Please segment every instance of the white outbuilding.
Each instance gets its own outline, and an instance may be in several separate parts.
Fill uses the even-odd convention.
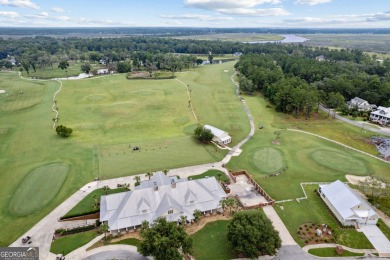
[[[221,145],[226,145],[230,143],[232,139],[231,138],[228,133],[222,130],[215,127],[209,125],[205,125],[204,128],[210,130],[214,136],[213,139],[214,142],[216,142]]]
[[[358,224],[362,224],[375,225],[380,217],[376,213],[370,206],[367,202],[366,202],[357,194],[352,190],[344,183],[338,180],[330,184],[324,185],[320,185],[319,192],[321,198],[326,204],[341,223],[341,224],[345,226],[349,226]]]

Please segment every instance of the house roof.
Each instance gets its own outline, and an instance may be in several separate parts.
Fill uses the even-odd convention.
[[[351,104],[355,104],[357,105],[361,104],[365,102],[367,102],[367,101],[358,97],[356,97],[350,100]]]
[[[230,138],[230,137],[227,132],[224,131],[215,127],[209,125],[205,125],[204,127],[205,129],[209,129],[212,133],[215,136],[221,139],[222,141],[222,139],[226,139],[226,140]]]
[[[390,107],[385,107],[379,106],[376,111],[370,113],[372,114],[381,116],[390,118]]]
[[[144,181],[132,191],[102,196],[101,198],[100,221],[107,221],[111,231],[113,230],[141,225],[143,221],[152,222],[158,218],[164,216],[170,221],[179,221],[181,216],[186,216],[188,221],[194,219],[193,214],[194,210],[206,211],[216,209],[221,207],[219,203],[221,199],[226,197],[226,194],[214,177],[195,180],[179,179],[167,176],[163,172],[158,172],[149,181]],[[177,185],[174,189],[172,186],[172,181]],[[174,212],[168,215],[168,210],[172,210]],[[154,189],[157,185],[157,190]]]
[[[374,210],[359,196],[354,192],[344,183],[338,180],[328,185],[320,185],[322,192],[328,200],[338,212],[344,219],[353,218],[358,218],[356,217],[364,218],[372,216],[376,214]]]

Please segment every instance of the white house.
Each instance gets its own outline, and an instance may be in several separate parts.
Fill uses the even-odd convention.
[[[324,55],[319,55],[321,56],[317,56],[316,59],[318,61],[324,61],[325,59]]]
[[[322,199],[341,223],[341,224],[345,226],[349,226],[357,224],[370,224],[374,225],[378,222],[379,217],[373,209],[358,195],[352,190],[344,183],[338,180],[330,184],[325,185],[321,185],[318,191]]]
[[[195,180],[179,179],[175,176],[169,177],[162,172],[158,172],[149,180],[143,181],[131,191],[113,194],[101,197],[100,212],[100,221],[108,224],[111,233],[118,233],[133,230],[140,227],[143,221],[147,221],[151,223],[155,220],[161,217],[165,217],[169,221],[174,221],[179,222],[182,216],[186,216],[189,222],[195,219],[193,215],[195,210],[199,210],[203,213],[214,213],[223,211],[219,201],[227,197],[221,186],[214,177],[199,179]]]
[[[355,108],[359,111],[369,111],[377,108],[376,105],[371,105],[368,103],[369,102],[358,97],[356,97],[347,102],[348,107],[351,109],[351,108]]]
[[[231,138],[228,133],[215,127],[209,125],[205,125],[204,128],[204,129],[208,129],[212,132],[213,136],[214,134],[213,141],[216,142],[221,145],[226,145],[230,143],[231,142]]]
[[[370,120],[374,122],[376,122],[382,125],[390,125],[390,107],[385,107],[379,106],[376,111],[371,112],[370,115]]]

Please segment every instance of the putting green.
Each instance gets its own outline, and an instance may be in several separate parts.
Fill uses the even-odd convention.
[[[56,195],[60,189],[66,178],[69,171],[68,165],[59,163],[55,164],[45,165],[38,168],[29,173],[15,193],[10,204],[10,211],[17,216],[23,216],[32,213],[48,204]]]
[[[320,149],[315,151],[311,154],[311,158],[316,162],[321,165],[328,168],[345,173],[353,173],[361,175],[368,173],[368,169],[365,163],[349,155],[332,150],[324,149]]]
[[[263,148],[256,149],[252,156],[252,162],[257,169],[264,173],[274,173],[279,171],[283,169],[286,165],[282,152],[275,148],[271,147],[261,147]]]

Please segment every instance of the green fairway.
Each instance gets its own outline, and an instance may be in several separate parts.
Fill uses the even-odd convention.
[[[74,129],[71,138],[60,138],[52,127],[54,114],[51,110],[54,94],[59,88],[59,83],[55,81],[29,81],[20,79],[16,73],[0,72],[0,89],[7,91],[0,95],[0,170],[0,226],[7,226],[0,234],[0,246],[7,246],[20,236],[86,183],[92,181],[95,177],[110,178],[145,172],[217,161],[221,160],[228,151],[217,149],[212,145],[202,145],[194,141],[192,135],[197,123],[188,105],[187,86],[174,79],[170,80],[127,80],[124,74],[73,81],[64,81],[63,90],[57,95],[60,123]],[[235,144],[242,140],[249,132],[249,123],[230,79],[234,62],[198,68],[176,74],[180,79],[192,89],[192,104],[202,124],[207,123],[220,127],[230,133]],[[38,181],[45,174],[30,174],[43,165],[60,164],[69,166],[68,176],[56,172],[42,181]],[[132,153],[133,146],[140,146],[142,151]],[[35,195],[34,188],[41,188],[44,192]],[[231,108],[231,112],[227,113],[225,103]]]
[[[326,224],[332,229],[333,233],[337,233],[336,243],[352,248],[363,249],[372,249],[373,247],[364,234],[353,229],[348,229],[342,230],[334,218],[332,217],[325,204],[320,198],[314,190],[318,188],[318,185],[305,185],[305,188],[308,199],[299,202],[295,201],[280,204],[276,204],[275,209],[290,233],[299,245],[304,246],[305,242],[299,238],[297,232],[300,225],[305,223]]]
[[[21,216],[30,214],[48,204],[53,199],[60,189],[67,176],[70,168],[64,164],[52,164],[50,165],[45,165],[38,168],[29,173],[16,191],[11,201],[10,210],[13,214]]]
[[[51,245],[50,252],[54,253],[55,254],[62,254],[66,255],[75,250],[78,248],[83,246],[89,242],[97,236],[98,236],[96,230],[92,230],[90,231],[84,232],[76,234],[64,236],[57,239],[53,241]]]
[[[314,115],[310,120],[294,119],[293,116],[275,112],[273,108],[266,107],[269,103],[259,96],[246,96],[245,100],[255,121],[255,125],[263,125],[264,129],[256,129],[255,134],[242,148],[243,152],[238,156],[231,159],[227,166],[230,171],[247,170],[272,198],[280,200],[303,197],[304,195],[300,186],[300,182],[329,182],[339,179],[344,181],[346,173],[357,175],[374,175],[390,182],[390,165],[328,141],[312,136],[296,132],[282,130],[288,128],[301,129],[327,137],[346,144],[358,149],[376,154],[374,146],[365,142],[371,134],[362,132],[359,128],[327,118],[325,114]],[[276,177],[264,178],[265,174],[262,163],[257,166],[253,163],[253,158],[265,147],[275,146],[271,142],[275,139],[274,130],[281,129],[280,144],[274,147],[283,154],[288,170]],[[272,164],[279,159],[272,158],[269,163]]]
[[[333,150],[322,149],[318,149],[311,154],[312,159],[321,165],[333,170],[348,173],[358,174],[361,175],[368,174],[368,170],[365,163],[352,157],[347,154],[340,153]]]
[[[214,177],[218,180],[224,182],[229,181],[229,180],[225,173],[221,171],[217,170],[209,170],[201,174],[197,175],[190,176],[187,178],[192,180],[204,178],[207,176],[208,177]]]
[[[229,245],[227,239],[227,231],[228,225],[231,221],[222,220],[217,221],[213,222],[207,224],[200,230],[191,236],[193,240],[194,253],[193,254],[196,259],[203,260],[223,260],[232,259],[236,258]]]
[[[338,254],[337,255],[336,250],[334,247],[330,247],[328,248],[321,248],[309,249],[309,251],[308,252],[313,255],[321,257],[339,257],[358,256],[364,256],[364,253],[356,253],[345,250],[344,250],[342,254]]]
[[[259,148],[255,151],[254,152],[252,156],[252,162],[257,169],[263,173],[274,173],[279,171],[283,169],[286,165],[284,161],[283,154],[278,149],[271,147],[262,147],[264,148]]]

